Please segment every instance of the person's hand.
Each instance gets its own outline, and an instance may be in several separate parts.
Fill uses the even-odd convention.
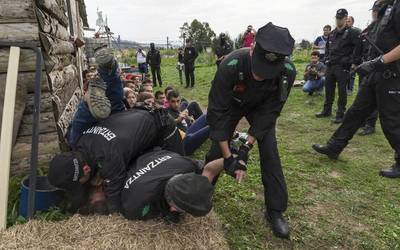
[[[383,68],[384,65],[383,56],[381,56],[374,59],[363,63],[354,69],[355,72],[362,75],[367,75],[381,68]]]
[[[252,145],[246,143],[241,145],[238,151],[238,155],[237,159],[240,161],[243,161],[243,164],[246,165],[247,165],[248,160],[249,156],[249,153],[252,148]]]
[[[239,160],[236,156],[236,159],[232,154],[229,158],[225,158],[224,161],[224,169],[228,175],[232,176],[234,178],[240,183],[245,176],[247,170],[246,165],[243,160]]]

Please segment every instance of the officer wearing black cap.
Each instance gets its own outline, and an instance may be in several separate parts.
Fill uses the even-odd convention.
[[[347,85],[350,80],[350,71],[355,62],[353,55],[355,48],[358,43],[360,31],[357,29],[345,26],[346,24],[348,13],[346,9],[339,9],[336,14],[336,27],[330,34],[326,46],[326,64],[327,66],[325,88],[325,101],[323,111],[315,115],[319,118],[332,116],[332,107],[335,97],[336,81],[338,84],[338,92],[339,96],[337,105],[338,107],[336,114],[336,118],[332,121],[335,123],[341,123],[346,109],[347,99]]]
[[[217,60],[216,63],[218,67],[219,65],[226,55],[227,55],[232,52],[232,47],[227,38],[225,33],[221,33],[220,36],[219,40],[219,44],[217,46],[215,53],[217,57]]]
[[[209,213],[212,207],[212,197],[214,188],[211,183],[214,177],[223,171],[223,163],[222,159],[211,162],[204,167],[198,162],[169,151],[155,149],[137,158],[133,165],[130,168],[121,195],[123,215],[129,219],[139,219],[143,220],[158,217],[162,217],[168,221],[177,223],[181,213],[188,213],[196,217],[203,216]]]
[[[94,126],[84,131],[78,142],[74,151],[60,154],[55,156],[52,160],[50,164],[48,176],[49,181],[53,186],[64,189],[72,202],[73,210],[78,209],[87,199],[87,193],[91,179],[97,172],[104,181],[104,189],[111,214],[120,211],[120,193],[126,178],[128,164],[142,152],[157,145],[182,154],[183,152],[181,138],[174,121],[164,111],[155,109],[151,110],[146,110],[135,108],[128,111],[117,113],[98,123]]]
[[[276,121],[286,101],[296,75],[295,67],[287,57],[293,52],[294,40],[287,29],[269,23],[258,30],[253,47],[240,49],[232,52],[223,60],[215,75],[209,95],[207,121],[210,126],[210,135],[213,143],[206,160],[209,161],[223,157],[225,171],[240,181],[245,174],[249,151],[253,148],[254,141],[258,140],[263,185],[265,189],[265,203],[267,208],[266,217],[271,224],[274,232],[277,236],[286,238],[290,235],[287,223],[282,216],[287,207],[287,190],[276,143],[275,130]],[[248,132],[247,142],[241,145],[237,156],[233,156],[229,146],[229,141],[232,136],[236,126],[244,116],[250,122],[250,128]]]
[[[395,158],[396,162],[388,169],[380,171],[380,176],[391,178],[400,178],[400,83],[400,2],[397,0],[386,0],[378,2],[383,5],[378,13],[378,19],[375,33],[368,37],[371,42],[370,56],[374,59],[365,62],[356,68],[356,73],[369,75],[362,85],[352,106],[346,114],[343,123],[333,135],[326,145],[313,145],[314,150],[331,158],[336,159],[346,146],[358,129],[363,124],[365,120],[377,107],[383,131],[390,144],[395,152]]]

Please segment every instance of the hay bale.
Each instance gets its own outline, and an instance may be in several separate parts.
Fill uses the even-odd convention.
[[[221,225],[213,212],[206,217],[202,218],[194,218],[187,215],[184,222],[178,225],[167,225],[161,221],[129,221],[121,217],[97,216],[84,217],[76,215],[65,221],[57,222],[49,222],[34,220],[22,225],[16,225],[1,233],[0,234],[0,249],[113,249],[158,249],[162,250],[173,249],[229,249],[223,234]]]

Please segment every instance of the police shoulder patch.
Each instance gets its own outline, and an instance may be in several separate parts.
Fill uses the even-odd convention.
[[[226,65],[230,66],[234,66],[238,64],[238,59],[233,59]]]
[[[285,63],[285,65],[284,65],[286,69],[290,71],[294,71],[294,70],[293,66],[289,63]]]

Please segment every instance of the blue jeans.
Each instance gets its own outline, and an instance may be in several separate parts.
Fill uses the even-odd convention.
[[[318,80],[308,80],[303,87],[303,91],[307,93],[313,93],[313,92],[322,90],[324,86],[324,78],[322,78]]]
[[[186,136],[183,141],[185,155],[192,155],[196,149],[197,149],[208,139],[210,131],[210,129],[206,121],[206,115],[202,115],[189,127],[186,133]]]
[[[97,121],[92,115],[90,111],[86,102],[81,101],[75,114],[72,122],[70,126],[67,134],[67,138],[69,145],[73,148],[75,148],[76,144],[83,132],[95,124]],[[106,91],[106,95],[110,101],[111,105],[112,113],[113,113],[125,110],[125,107],[123,101],[124,96],[123,93],[123,85],[119,75],[118,70],[114,70],[110,75],[107,71],[100,69],[97,70],[103,80],[105,81],[107,86]]]

